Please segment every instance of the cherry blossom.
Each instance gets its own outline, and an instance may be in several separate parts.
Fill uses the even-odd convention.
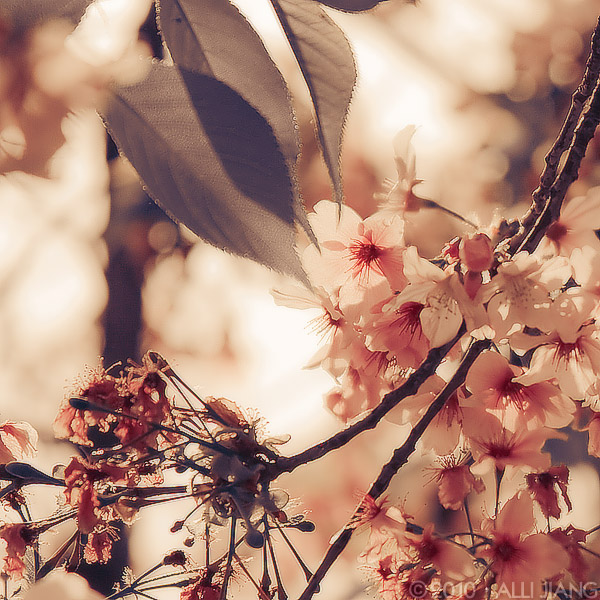
[[[404,287],[406,280],[403,273],[403,221],[399,216],[376,214],[363,221],[357,213],[348,207],[342,207],[340,216],[338,205],[329,201],[321,201],[315,205],[314,210],[308,218],[319,243],[320,249],[310,244],[304,251],[302,257],[303,263],[313,282],[331,293],[341,286],[340,297],[342,305],[360,303],[370,288],[374,287],[383,280],[388,282],[391,290],[398,290]]]
[[[446,272],[419,256],[416,248],[411,246],[406,250],[404,272],[410,284],[394,299],[394,309],[400,309],[404,303],[421,303],[423,307],[419,313],[419,317],[423,333],[428,339],[432,347],[438,347],[452,339],[459,329],[465,316],[475,312],[475,308],[457,278],[457,274],[452,271]],[[478,323],[473,329],[482,323]]]
[[[6,421],[0,425],[0,464],[4,464],[9,462],[26,458],[32,458],[36,453],[36,449],[38,438],[37,431],[27,422]]]
[[[471,554],[465,549],[451,543],[434,535],[434,524],[428,524],[424,529],[422,534],[408,534],[409,546],[415,553],[424,567],[431,564],[439,571],[442,581],[448,581],[459,582],[473,577],[476,573]]]
[[[577,400],[585,400],[594,407],[593,396],[597,375],[600,371],[600,342],[598,329],[594,322],[589,319],[585,309],[590,301],[589,297],[567,292],[561,294],[554,302],[549,313],[552,319],[553,327],[545,336],[529,336],[529,340],[519,339],[520,351],[537,346],[532,356],[529,371],[520,378],[520,382],[526,384],[532,382],[556,379],[562,391]]]
[[[23,596],[23,600],[104,600],[104,596],[91,589],[84,578],[74,573],[70,573],[60,570],[54,570],[45,577],[34,584]]]
[[[488,412],[495,415],[507,429],[515,432],[520,425],[532,429],[541,426],[560,428],[566,426],[572,421],[575,405],[573,401],[562,393],[560,389],[546,381],[529,385],[522,384],[519,378],[524,373],[524,369],[509,364],[507,359],[496,351],[486,351],[479,355],[469,370],[466,380],[466,386],[472,393],[466,404],[472,406],[484,406]]]
[[[556,431],[540,427],[534,430],[529,430],[522,428],[514,432],[504,428],[499,420],[491,414],[480,412],[476,413],[466,413],[463,425],[465,433],[468,437],[472,453],[476,460],[472,468],[473,474],[482,475],[487,472],[494,466],[497,471],[502,471],[508,467],[512,470],[527,467],[538,470],[547,469],[550,465],[550,455],[541,451],[542,447],[548,438],[560,436]]]
[[[502,339],[526,326],[547,331],[552,320],[549,311],[551,304],[550,294],[560,289],[566,282],[571,274],[571,270],[567,260],[561,256],[545,261],[521,251],[509,261],[503,263],[499,266],[497,274],[492,280],[486,291],[485,298],[489,299],[487,310],[489,321],[496,334],[496,339]]]
[[[559,574],[569,566],[569,556],[562,546],[546,534],[534,533],[535,523],[532,500],[528,495],[520,494],[507,501],[491,526],[490,536],[492,540],[491,545],[481,551],[481,555],[491,562],[491,568],[496,575],[499,598],[509,598],[515,595],[515,590],[524,590],[524,597],[539,598],[542,590],[542,581]]]
[[[438,497],[441,505],[448,510],[459,510],[468,494],[474,489],[478,492],[483,491],[484,485],[482,481],[474,477],[465,461],[461,461],[454,455],[439,458],[440,467],[432,467],[434,478],[438,486]]]
[[[574,198],[562,205],[559,219],[550,225],[546,232],[545,243],[538,248],[538,253],[542,254],[551,247],[556,254],[569,257],[575,248],[591,247],[596,254],[600,252],[600,241],[596,236],[593,230],[600,229],[600,187],[595,187],[588,190],[587,195]]]

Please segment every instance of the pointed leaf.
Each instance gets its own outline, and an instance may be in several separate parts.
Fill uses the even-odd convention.
[[[158,0],[159,25],[164,39],[175,63],[185,69],[212,76],[231,87],[260,113],[271,126],[286,158],[295,166],[299,150],[298,134],[287,86],[281,74],[267,52],[260,38],[236,7],[227,0]]]
[[[305,213],[296,176],[296,167],[300,146],[297,124],[286,82],[265,48],[261,39],[239,10],[227,0],[156,0],[161,32],[175,63],[187,70],[210,75],[231,87],[260,113],[270,125],[288,164],[292,179],[296,219],[316,245],[317,243]]]
[[[68,19],[74,22],[78,22],[84,14],[86,7],[90,4],[91,0],[2,0],[0,7],[0,18],[7,18],[12,25],[13,30],[17,32],[21,32],[39,23],[54,19]]]
[[[341,10],[345,12],[362,12],[373,8],[385,0],[318,0],[320,3],[335,9]]]
[[[154,64],[147,79],[135,85],[119,89],[105,116],[109,130],[120,148],[133,164],[150,193],[167,211],[201,237],[219,247],[250,258],[303,280],[304,276],[294,249],[294,213],[292,192],[288,169],[271,129],[263,117],[230,87],[208,76],[161,64]]]
[[[344,125],[356,79],[356,71],[352,51],[348,41],[341,30],[328,16],[320,5],[313,0],[270,0],[290,44],[309,90],[315,110],[317,132],[326,165],[330,174],[337,202],[341,202],[343,198],[340,163],[340,148]]]

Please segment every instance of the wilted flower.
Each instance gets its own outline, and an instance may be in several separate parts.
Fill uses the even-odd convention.
[[[9,462],[33,457],[35,455],[38,438],[37,431],[27,422],[6,421],[0,425],[0,464],[4,464]]]

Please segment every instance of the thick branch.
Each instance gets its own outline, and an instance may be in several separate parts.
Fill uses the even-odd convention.
[[[576,179],[579,165],[589,142],[577,137],[576,130],[583,125],[581,116],[585,106],[596,89],[600,75],[600,18],[591,39],[591,48],[583,78],[577,89],[573,94],[569,111],[558,136],[545,158],[545,166],[540,178],[540,184],[532,194],[533,200],[531,207],[527,213],[521,220],[520,232],[510,241],[510,254],[530,246],[536,247],[548,226],[557,219],[567,187]],[[562,157],[568,149],[571,157],[573,150],[579,157],[574,179],[563,177],[564,168],[558,176],[559,165]],[[550,220],[547,207],[557,205],[558,209],[554,208],[550,211],[557,216]],[[583,116],[584,123],[589,117],[594,118],[589,109]],[[552,191],[562,177],[562,181],[559,187],[562,191]],[[532,236],[534,228],[537,232]]]
[[[343,446],[364,431],[375,428],[382,418],[403,399],[416,393],[425,380],[433,374],[443,359],[460,338],[464,335],[466,329],[464,322],[460,329],[453,339],[446,344],[430,351],[426,359],[420,366],[408,379],[405,383],[385,395],[380,404],[376,407],[362,419],[324,441],[296,455],[289,457],[281,457],[273,467],[274,472],[273,477],[285,472],[290,472],[299,466],[318,459],[330,452]]]
[[[540,242],[549,226],[559,218],[561,207],[569,187],[578,177],[579,169],[589,143],[593,139],[597,127],[600,122],[600,82],[594,90],[589,106],[574,133],[573,141],[567,155],[564,166],[555,181],[550,188],[550,194],[544,209],[535,224],[531,229],[526,238],[519,247],[518,251],[532,252]]]
[[[421,438],[427,427],[439,412],[450,397],[464,381],[469,368],[480,353],[490,345],[490,340],[480,340],[473,343],[463,359],[454,375],[430,406],[426,413],[412,430],[404,444],[395,451],[391,459],[382,469],[379,475],[368,490],[368,495],[375,499],[379,498],[386,490],[395,474],[406,462],[415,449],[417,441]],[[331,544],[319,567],[309,581],[299,600],[309,600],[316,592],[320,583],[330,568],[349,542],[355,528],[356,518],[360,509],[361,503],[348,523]]]

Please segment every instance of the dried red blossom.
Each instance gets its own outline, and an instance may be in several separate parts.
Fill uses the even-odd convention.
[[[106,464],[92,465],[77,457],[73,457],[65,470],[65,480],[66,488],[64,493],[68,503],[77,508],[77,520],[79,530],[83,533],[91,533],[97,525],[101,522],[100,503],[95,485],[100,482],[117,484],[127,484],[130,476],[129,470]]]
[[[560,518],[561,510],[558,503],[558,492],[554,486],[558,487],[569,511],[573,509],[567,491],[569,472],[568,468],[564,465],[550,467],[547,471],[539,473],[530,473],[526,475],[526,480],[528,488],[533,498],[540,506],[543,513],[547,518],[551,517],[556,518]]]
[[[12,461],[33,457],[35,455],[38,436],[37,432],[29,423],[25,422],[5,421],[0,427],[0,464],[5,464]]]
[[[222,586],[214,581],[216,573],[208,568],[206,572],[195,581],[181,590],[180,600],[219,600],[221,596]]]
[[[24,558],[27,547],[33,545],[36,541],[39,533],[35,527],[21,523],[15,524],[5,524],[0,530],[0,538],[4,540],[6,544],[6,555],[4,558],[4,570],[12,579],[20,579],[24,576],[26,569]]]
[[[119,538],[116,527],[107,526],[102,528],[98,531],[94,531],[88,535],[88,540],[84,550],[84,560],[90,564],[96,563],[105,564],[110,560],[111,556],[112,544]]]

